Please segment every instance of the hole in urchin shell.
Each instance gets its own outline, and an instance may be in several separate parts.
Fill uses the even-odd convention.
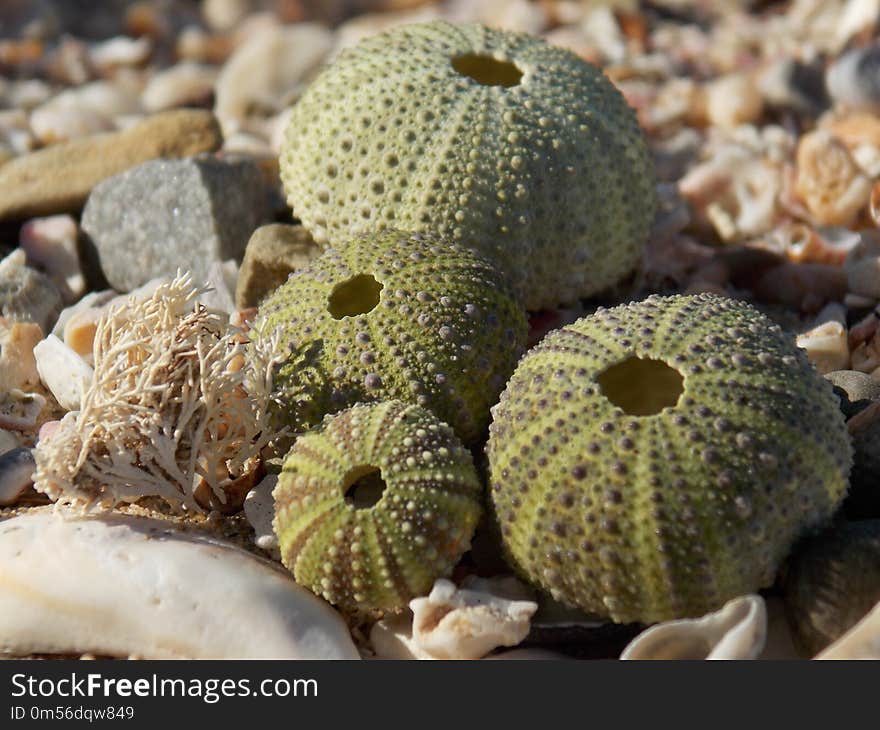
[[[345,502],[356,509],[370,509],[379,502],[386,487],[386,483],[382,478],[380,469],[370,465],[357,466],[345,475],[344,488]]]
[[[328,298],[328,310],[333,317],[338,320],[348,316],[354,316],[368,313],[378,305],[383,284],[379,282],[370,274],[359,274],[336,285]]]
[[[455,71],[474,80],[483,85],[511,87],[519,84],[523,74],[521,70],[512,62],[498,60],[490,56],[476,53],[469,53],[452,58],[451,65]]]
[[[630,415],[641,416],[652,415],[658,413],[667,407],[672,407],[676,405],[683,391],[683,376],[675,369],[659,360],[631,356],[626,359],[607,368],[598,375],[597,380],[603,394],[614,404]]]

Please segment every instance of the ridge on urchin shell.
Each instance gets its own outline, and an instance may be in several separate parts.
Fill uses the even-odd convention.
[[[524,576],[565,602],[621,622],[650,622],[700,615],[735,597],[768,585],[796,538],[828,519],[844,497],[851,460],[849,438],[832,389],[780,328],[746,303],[706,295],[659,297],[603,310],[552,333],[523,357],[493,413],[488,450],[491,500],[509,559]]]
[[[330,249],[294,274],[263,301],[252,333],[259,353],[271,348],[278,364],[273,378],[276,420],[301,432],[317,424],[325,414],[336,412],[356,403],[398,399],[428,408],[451,426],[469,446],[485,438],[491,408],[525,348],[527,320],[505,277],[478,253],[427,235],[387,230],[357,239],[340,249]]]
[[[348,235],[386,227],[432,232],[482,251],[507,272],[530,311],[595,294],[616,284],[636,267],[656,206],[654,172],[643,133],[632,109],[602,72],[573,53],[526,34],[438,21],[397,27],[345,50],[308,88],[293,110],[280,156],[281,173],[290,206],[319,243],[340,244]]]
[[[481,511],[482,488],[469,452],[461,445],[450,427],[422,408],[395,401],[375,404],[361,404],[325,419],[320,427],[300,437],[289,452],[274,492],[276,508],[274,526],[284,562],[298,582],[345,611],[356,612],[402,608],[410,599],[428,593],[435,579],[447,575],[468,548]]]

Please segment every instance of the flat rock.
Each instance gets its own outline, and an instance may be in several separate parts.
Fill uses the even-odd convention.
[[[165,658],[244,658],[359,659],[359,655],[341,618],[330,606],[296,584],[285,571],[234,546],[202,533],[184,531],[167,522],[113,513],[98,517],[81,517],[48,508],[0,521],[0,652],[13,655],[90,653],[120,657]]]
[[[0,166],[0,219],[21,219],[49,214],[80,211],[93,187],[102,181],[149,160],[160,158],[179,158],[219,149],[222,143],[222,135],[216,119],[209,111],[188,109],[170,111],[154,115],[120,132],[95,135],[58,144],[15,158]]]
[[[191,271],[196,282],[206,281],[211,264],[231,259],[241,260],[251,231],[268,218],[268,195],[259,168],[248,159],[225,160],[203,157],[180,160],[160,160],[150,161],[97,185],[88,200],[82,218],[82,227],[97,252],[101,268],[111,286],[121,291],[129,291],[156,277],[175,274],[178,268]]]
[[[258,228],[253,234],[248,242],[238,277],[235,295],[236,306],[242,309],[257,306],[264,297],[284,282],[292,272],[305,266],[322,251],[306,230],[300,225],[270,224]]]

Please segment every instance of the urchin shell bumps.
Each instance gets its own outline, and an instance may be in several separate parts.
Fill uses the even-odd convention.
[[[845,494],[852,449],[831,385],[822,378],[784,332],[747,303],[705,295],[658,297],[598,312],[552,333],[522,359],[493,413],[488,450],[491,500],[509,559],[522,574],[563,601],[620,622],[652,622],[707,613],[731,598],[771,584],[779,564],[799,535],[829,518]]]
[[[254,329],[256,348],[277,347],[281,360],[274,378],[276,417],[301,432],[318,423],[323,416],[357,403],[396,399],[426,407],[451,426],[468,446],[485,438],[490,410],[525,348],[527,320],[505,277],[479,254],[430,236],[389,230],[354,240],[342,249],[329,249],[304,269],[299,270],[263,301]]]
[[[298,582],[344,610],[354,612],[401,608],[411,599],[429,591],[435,579],[447,575],[466,550],[481,513],[482,489],[470,455],[447,425],[422,408],[395,401],[376,404],[360,404],[324,420],[322,426],[300,437],[289,452],[274,492],[276,507],[274,526],[284,562]]]
[[[319,243],[337,244],[350,233],[385,227],[434,232],[484,252],[507,271],[531,311],[601,292],[635,268],[655,210],[655,177],[642,130],[623,97],[600,71],[574,54],[529,35],[441,21],[403,26],[370,38],[343,52],[310,86],[294,108],[280,156],[281,173],[290,205]]]

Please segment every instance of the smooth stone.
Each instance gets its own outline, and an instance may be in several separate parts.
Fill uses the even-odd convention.
[[[684,619],[660,623],[639,634],[623,651],[620,658],[624,660],[719,660],[756,659],[761,653],[765,645],[767,632],[767,614],[763,598],[758,595],[750,595],[736,598],[728,602],[719,610],[697,619]]]
[[[80,262],[78,250],[78,225],[70,215],[58,215],[33,219],[22,226],[20,234],[20,244],[26,255],[28,264],[40,268],[49,276],[59,289],[67,305],[80,299],[86,292],[86,281]]]
[[[79,517],[71,513],[48,510],[28,513],[0,523],[0,652],[13,655],[90,653],[120,657],[134,656],[150,659],[173,658],[356,659],[360,658],[341,617],[327,604],[296,584],[286,571],[231,544],[194,531],[188,532],[162,521],[111,513],[95,518]]]
[[[23,155],[0,166],[0,219],[21,219],[58,213],[79,211],[93,188],[102,181],[149,160],[157,158],[178,158],[217,150],[222,144],[222,135],[216,119],[211,113],[203,110],[174,110],[151,116],[123,131],[73,140]]]
[[[19,498],[33,483],[33,476],[36,466],[32,450],[28,448],[18,447],[0,455],[0,507],[10,506],[16,503]]]
[[[265,116],[270,116],[280,111],[297,97],[305,84],[325,59],[333,46],[334,33],[315,23],[300,23],[287,26],[271,26],[255,34],[236,50],[223,67],[216,83],[215,112],[220,120],[225,134],[229,135],[242,129],[255,110],[266,110]]]
[[[102,270],[111,286],[121,291],[129,291],[156,277],[173,276],[178,269],[189,270],[196,282],[203,282],[207,277],[211,263],[242,258],[250,233],[269,217],[267,190],[259,169],[250,159],[223,160],[202,157],[180,160],[157,160],[146,163],[96,185],[84,209],[81,225],[96,250]]]
[[[34,351],[36,366],[42,381],[62,407],[69,411],[79,410],[83,393],[91,382],[94,370],[73,350],[56,337],[51,334],[35,346]]]
[[[23,249],[18,248],[0,261],[0,316],[16,321],[37,323],[45,332],[50,330],[63,306],[62,296],[58,289],[47,276],[25,265],[26,255]]]
[[[235,295],[236,306],[240,309],[258,306],[263,298],[287,280],[289,274],[306,266],[322,252],[305,228],[299,225],[277,224],[270,224],[258,228],[253,234],[248,242],[239,273]]]
[[[96,69],[103,71],[109,71],[121,66],[137,66],[146,62],[149,58],[152,51],[152,40],[145,35],[138,38],[133,38],[126,36],[117,36],[98,43],[92,44],[89,50],[89,60]]]
[[[145,87],[141,97],[142,106],[148,111],[155,112],[180,106],[203,103],[212,97],[218,72],[215,67],[192,62],[183,62],[154,75]]]
[[[830,95],[835,102],[851,109],[860,109],[870,111],[880,110],[880,45],[875,44],[861,48],[855,48],[843,54],[830,65],[826,73],[826,86]]]

